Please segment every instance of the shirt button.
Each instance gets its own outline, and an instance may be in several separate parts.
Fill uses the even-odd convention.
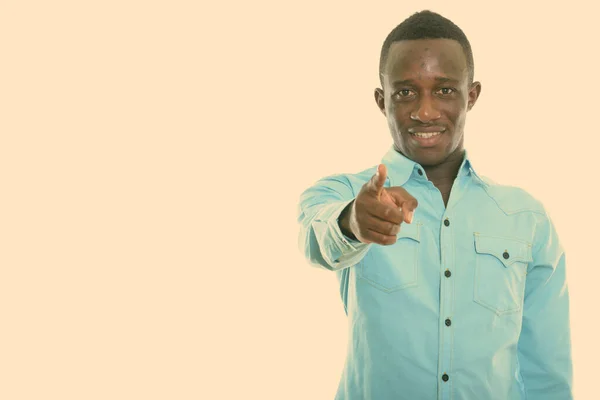
[[[444,224],[446,227],[450,225],[450,222],[448,218],[447,218],[444,220]]]
[[[450,277],[451,275],[451,274],[450,270],[447,269],[444,274],[446,277]]]
[[[422,176],[423,175],[423,171],[420,169],[418,169],[418,174]]]
[[[503,258],[506,259],[510,258],[509,257],[509,254],[506,250],[503,254]]]
[[[442,380],[445,382],[447,382],[449,379],[449,377],[445,372],[442,376]]]
[[[451,321],[449,318],[445,320],[445,324],[446,326],[450,326],[451,325]]]

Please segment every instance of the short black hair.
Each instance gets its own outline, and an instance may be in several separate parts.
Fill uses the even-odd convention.
[[[381,51],[379,67],[379,73],[381,82],[391,43],[405,40],[430,39],[451,39],[457,41],[463,48],[466,58],[469,76],[469,84],[473,83],[474,77],[474,63],[472,50],[469,42],[463,31],[453,22],[437,13],[427,10],[423,10],[412,15],[399,24],[389,33],[384,42]]]

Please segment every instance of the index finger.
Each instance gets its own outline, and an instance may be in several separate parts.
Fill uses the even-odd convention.
[[[378,199],[380,195],[387,177],[387,169],[385,164],[379,164],[376,169],[375,173],[369,182],[369,187],[371,191],[377,195]]]

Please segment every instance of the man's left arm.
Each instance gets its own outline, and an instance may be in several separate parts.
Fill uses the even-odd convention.
[[[522,378],[527,400],[568,400],[573,398],[572,389],[572,371],[569,294],[566,276],[566,264],[565,253],[551,219],[547,214],[539,216],[532,251],[533,262],[528,267],[524,300],[522,329],[518,345],[518,355]]]

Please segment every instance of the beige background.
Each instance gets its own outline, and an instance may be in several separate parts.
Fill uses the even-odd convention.
[[[344,360],[346,340],[345,319],[333,274],[309,267],[297,249],[296,205],[299,192],[322,176],[337,172],[355,172],[376,164],[391,143],[386,125],[373,100],[380,47],[389,30],[413,12],[429,7],[455,21],[469,36],[475,54],[476,79],[482,81],[482,96],[466,122],[467,146],[478,169],[499,182],[522,186],[543,201],[554,219],[568,252],[568,272],[571,294],[576,399],[595,399],[596,363],[600,354],[598,342],[598,199],[596,195],[598,151],[597,15],[587,1],[487,4],[472,2],[351,2],[314,0],[298,2],[69,1],[44,2],[4,1],[0,7],[0,185],[0,399],[333,399]]]

